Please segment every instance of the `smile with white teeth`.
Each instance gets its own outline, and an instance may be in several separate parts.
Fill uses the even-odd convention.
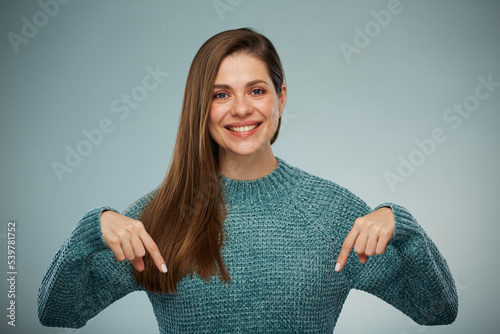
[[[256,124],[248,126],[238,127],[227,127],[228,129],[234,132],[245,132],[250,131],[256,128],[261,123],[256,123]]]

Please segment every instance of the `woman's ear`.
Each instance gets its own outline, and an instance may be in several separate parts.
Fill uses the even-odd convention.
[[[279,105],[279,111],[280,117],[283,113],[285,108],[287,96],[287,93],[285,84],[282,84],[281,87],[281,92],[280,92],[278,97],[279,97],[280,104]]]

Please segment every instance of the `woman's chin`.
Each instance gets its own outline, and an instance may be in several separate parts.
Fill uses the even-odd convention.
[[[231,150],[226,152],[226,155],[246,157],[254,155],[257,151],[258,150],[250,149],[239,149],[237,150]]]
[[[254,145],[240,145],[236,147],[232,147],[229,149],[224,149],[226,157],[227,156],[235,156],[248,157],[256,154],[262,150],[257,147]]]

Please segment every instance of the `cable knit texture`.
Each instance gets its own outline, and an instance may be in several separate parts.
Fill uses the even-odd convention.
[[[345,267],[340,273],[333,270],[342,244],[355,219],[372,211],[362,200],[346,189],[332,182],[307,173],[278,158],[278,167],[268,175],[257,180],[243,181],[222,177],[228,211],[224,224],[225,242],[222,252],[231,281],[224,285],[216,275],[208,283],[196,275],[184,277],[178,284],[178,291],[176,295],[148,293],[161,333],[332,333],[348,293],[353,288],[369,292],[394,306],[420,324],[430,325],[447,324],[454,321],[458,307],[456,287],[445,260],[429,237],[405,208],[391,203],[384,203],[376,207],[389,206],[394,211],[396,226],[394,234],[385,254],[372,257],[363,265],[352,251]],[[145,289],[137,285],[130,261],[116,262],[113,254],[104,242],[100,226],[100,213],[105,210],[119,211],[107,205],[90,210],[78,223],[58,251],[43,278],[38,295],[38,314],[41,324],[48,326],[79,328],[113,302],[131,292]],[[154,190],[134,203],[123,215],[137,219],[142,209],[154,195]]]

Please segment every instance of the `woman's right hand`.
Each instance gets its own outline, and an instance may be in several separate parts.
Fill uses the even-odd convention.
[[[138,271],[144,271],[144,265],[143,258],[146,254],[146,250],[149,253],[156,265],[161,272],[166,273],[167,269],[163,258],[158,249],[157,245],[146,231],[143,224],[138,220],[133,219],[110,210],[101,213],[101,226],[102,234],[106,244],[113,252],[117,261],[129,260]]]

